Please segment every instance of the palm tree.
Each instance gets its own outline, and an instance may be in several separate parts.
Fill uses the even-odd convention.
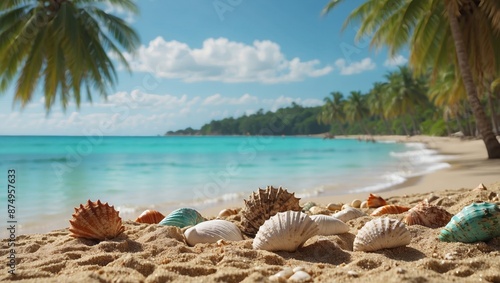
[[[389,126],[387,118],[385,109],[384,100],[387,95],[387,83],[375,82],[373,85],[373,87],[368,94],[367,98],[367,102],[370,112],[374,116],[379,116],[383,121],[388,134],[394,134]]]
[[[344,135],[343,124],[345,120],[344,105],[345,101],[341,92],[330,92],[331,97],[325,97],[324,100],[325,104],[323,106],[317,121],[327,125],[332,125],[336,122],[343,136]]]
[[[43,85],[42,89],[45,97],[45,107],[48,113],[58,98],[64,110],[72,99],[79,107],[83,88],[88,100],[92,101],[92,90],[97,90],[101,96],[106,97],[108,88],[116,83],[117,76],[113,63],[108,54],[113,53],[121,64],[128,67],[127,62],[120,52],[119,46],[130,52],[138,46],[139,38],[135,31],[123,20],[102,10],[103,4],[110,4],[137,14],[138,9],[133,0],[11,0],[0,2],[0,92],[4,92],[13,82],[17,81],[13,102],[20,102],[22,107],[32,100],[39,84]]]
[[[488,158],[500,158],[500,144],[493,133],[491,124],[479,100],[476,88],[483,80],[497,77],[500,70],[500,20],[500,6],[497,1],[483,0],[431,0],[427,1],[413,0],[368,0],[349,15],[344,27],[351,21],[360,20],[361,26],[357,34],[357,38],[373,34],[371,45],[379,47],[388,46],[390,55],[394,55],[404,46],[409,44],[410,50],[410,64],[418,74],[432,68],[435,76],[444,68],[448,68],[450,62],[457,66],[456,70],[460,72],[471,108],[488,153]],[[331,0],[324,10],[326,14],[342,1],[338,0]]]
[[[412,124],[414,134],[418,134],[419,132],[415,116],[416,115],[418,106],[423,106],[429,101],[425,95],[425,92],[423,82],[413,78],[411,70],[405,66],[399,66],[397,71],[390,72],[386,75],[387,81],[388,79],[387,88],[388,94],[386,102],[386,110],[393,117],[408,115]]]
[[[369,116],[369,110],[366,104],[365,97],[358,91],[351,91],[350,94],[351,94],[344,105],[344,109],[347,121],[351,122],[359,122],[363,130],[366,134],[370,135],[370,133],[366,127],[363,121],[365,118]]]

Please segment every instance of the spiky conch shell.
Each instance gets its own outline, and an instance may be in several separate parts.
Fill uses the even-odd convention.
[[[272,251],[283,251],[294,252],[300,247],[311,237],[317,234],[319,228],[316,222],[311,219],[307,214],[296,211],[288,211],[284,212],[278,213],[267,220],[265,222],[259,229],[252,243],[253,249]]]
[[[409,207],[397,205],[384,205],[374,210],[370,215],[373,216],[379,216],[387,214],[399,214],[407,211],[411,208]]]
[[[294,193],[290,193],[281,187],[276,188],[269,186],[264,190],[260,188],[257,192],[253,192],[249,197],[248,200],[244,200],[245,205],[242,211],[242,219],[241,224],[242,228],[242,232],[252,237],[255,236],[260,227],[266,220],[280,212],[289,211],[301,211],[302,209],[299,204],[300,198],[295,198]]]
[[[377,208],[381,206],[383,206],[387,204],[385,200],[381,197],[377,195],[371,193],[367,199],[367,204],[369,208]]]
[[[354,240],[353,247],[353,251],[364,251],[369,252],[387,248],[391,248],[408,245],[411,241],[411,235],[404,223],[398,220],[385,217],[379,217],[381,218],[376,218],[366,223],[358,232]]]
[[[460,242],[469,243],[481,241],[486,241],[496,237],[500,237],[500,207],[493,203],[482,202],[484,203],[473,203],[470,205],[463,208],[459,213],[452,217],[450,221],[441,231],[439,235],[439,240],[446,242]]]
[[[232,241],[239,241],[244,239],[238,227],[234,223],[224,220],[216,219],[199,223],[196,225],[187,229],[184,233],[185,238],[188,245],[193,246],[199,243],[215,243],[219,240]]]
[[[95,202],[88,200],[86,205],[80,204],[79,208],[75,208],[75,212],[72,219],[70,221],[70,236],[77,238],[83,238],[102,241],[112,239],[116,237],[126,229],[122,224],[122,220],[119,216],[119,212],[107,203],[101,203],[99,199]]]
[[[158,224],[161,220],[165,218],[165,217],[163,214],[156,210],[146,210],[134,221],[140,223],[154,224]]]
[[[409,210],[407,215],[405,216],[404,221],[408,226],[415,225],[419,225],[431,228],[436,228],[445,226],[451,219],[454,216],[441,207],[436,205],[431,205],[426,199]]]
[[[346,222],[353,219],[364,216],[366,216],[366,213],[358,209],[352,207],[348,207],[332,215],[332,217],[334,217],[341,220],[341,221]]]

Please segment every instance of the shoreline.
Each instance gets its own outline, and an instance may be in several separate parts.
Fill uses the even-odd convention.
[[[418,193],[429,193],[441,191],[467,188],[472,189],[482,183],[487,186],[500,182],[500,159],[494,160],[487,159],[487,153],[483,141],[479,139],[469,140],[462,140],[457,137],[437,137],[420,135],[411,137],[394,135],[373,136],[361,135],[349,135],[345,136],[336,136],[335,139],[356,139],[360,138],[362,143],[366,137],[378,142],[417,143],[423,143],[427,149],[437,150],[438,154],[451,157],[443,162],[450,164],[450,168],[444,168],[421,175],[408,177],[403,183],[397,184],[373,193],[375,193],[384,197],[392,197]],[[364,200],[369,192],[352,193],[333,195],[328,194],[301,198],[301,205],[309,201],[324,205],[331,203],[349,203],[355,199]],[[226,208],[238,208],[243,206],[243,199],[216,203],[198,210],[203,214],[214,218],[222,210]],[[319,138],[324,135],[317,135],[312,138]]]

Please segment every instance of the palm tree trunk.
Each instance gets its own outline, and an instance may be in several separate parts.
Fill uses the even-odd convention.
[[[489,159],[500,158],[500,144],[496,137],[492,131],[492,127],[487,116],[486,115],[477,95],[472,75],[469,64],[468,56],[459,26],[458,19],[453,10],[449,6],[447,9],[451,30],[455,45],[460,71],[466,91],[468,99],[476,120],[480,133],[485,144],[488,156]]]
[[[494,103],[491,91],[487,91],[488,103],[490,109],[492,125],[493,125],[493,133],[496,135],[498,135],[498,127],[496,119],[496,114],[495,110]]]
[[[401,119],[401,123],[405,132],[406,135],[409,136],[410,136],[410,135],[407,128],[406,123],[405,124],[404,119]]]

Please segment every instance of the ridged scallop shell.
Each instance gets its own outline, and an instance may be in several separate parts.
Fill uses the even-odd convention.
[[[187,229],[184,233],[187,242],[191,247],[199,243],[215,243],[219,240],[232,241],[239,241],[244,239],[239,228],[233,223],[225,220],[220,220],[219,219],[202,222],[194,226]]]
[[[493,203],[483,202],[485,203],[474,203],[463,208],[459,213],[452,217],[451,221],[442,229],[439,236],[439,240],[446,242],[463,242],[468,243],[488,240],[496,237],[500,237],[500,210],[499,206]]]
[[[355,208],[349,207],[347,207],[347,208],[336,213],[331,216],[334,217],[341,220],[341,221],[346,222],[353,219],[366,215],[365,213]]]
[[[166,217],[158,211],[154,210],[146,210],[134,221],[140,223],[157,224],[163,219]]]
[[[367,200],[367,204],[369,208],[377,208],[383,206],[387,204],[385,200],[381,197],[377,195],[373,194],[370,194]]]
[[[387,214],[399,214],[407,211],[411,208],[410,207],[395,205],[384,205],[374,210],[370,215],[373,216],[379,216]]]
[[[206,220],[199,212],[193,209],[189,208],[180,208],[173,211],[157,224],[164,226],[174,226],[182,228],[195,225]]]
[[[420,225],[431,228],[436,228],[445,226],[451,219],[453,215],[451,214],[443,208],[439,206],[429,204],[429,202],[425,200],[409,210],[408,213],[404,219],[404,222],[408,225]]]
[[[257,192],[253,192],[249,197],[248,200],[244,200],[245,205],[242,211],[242,220],[241,224],[242,228],[242,232],[250,236],[254,236],[257,232],[262,224],[272,216],[279,212],[290,211],[301,211],[302,209],[299,204],[300,198],[295,198],[294,193],[290,193],[281,187],[276,188],[269,186],[264,190],[260,188]]]
[[[339,219],[336,218],[331,216],[323,215],[313,215],[309,217],[313,220],[313,221],[317,223],[319,229],[317,234],[320,235],[333,235],[345,233],[349,231],[349,226]]]
[[[102,204],[99,199],[95,202],[88,200],[87,205],[80,204],[80,208],[75,208],[75,212],[72,216],[74,217],[70,221],[70,236],[77,238],[83,238],[102,241],[115,238],[126,229],[122,225],[122,221],[119,216],[119,212],[107,203]]]
[[[264,223],[259,229],[253,241],[253,249],[272,251],[283,251],[294,252],[300,247],[311,237],[317,234],[319,230],[318,225],[305,213],[294,211],[287,211],[285,212],[278,213],[267,220]]]
[[[411,241],[411,235],[404,223],[398,220],[385,217],[379,217],[381,218],[376,218],[366,223],[358,232],[354,240],[353,249],[355,251],[376,251],[381,249],[398,247],[408,245]]]

